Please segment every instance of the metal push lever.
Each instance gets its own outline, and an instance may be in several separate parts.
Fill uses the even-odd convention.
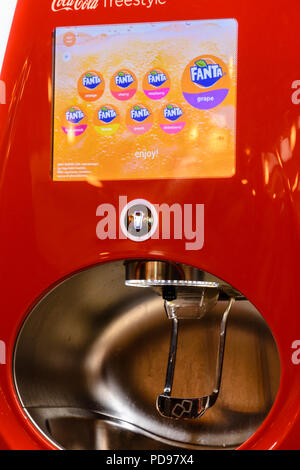
[[[162,416],[175,419],[196,419],[201,417],[205,414],[207,410],[213,406],[218,398],[221,384],[224,356],[227,323],[228,317],[235,300],[234,298],[230,298],[229,303],[222,317],[220,329],[220,335],[217,362],[215,385],[213,392],[209,395],[198,398],[179,398],[171,397],[175,369],[177,345],[178,333],[178,319],[175,311],[172,317],[172,327],[170,348],[168,362],[165,385],[163,394],[159,395],[157,399],[157,409]],[[167,314],[167,308],[168,302],[165,300],[164,306]]]

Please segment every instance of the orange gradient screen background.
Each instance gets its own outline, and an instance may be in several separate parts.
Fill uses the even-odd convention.
[[[53,134],[53,180],[58,181],[89,181],[179,178],[208,178],[231,177],[235,174],[236,156],[237,22],[232,19],[207,21],[175,22],[57,28],[55,35],[54,105]]]

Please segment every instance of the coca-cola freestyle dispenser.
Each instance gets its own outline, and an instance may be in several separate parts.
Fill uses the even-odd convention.
[[[0,377],[0,444],[3,449],[282,449],[299,447],[299,329],[297,292],[299,237],[299,122],[296,93],[299,70],[293,53],[299,43],[297,19],[300,7],[296,0],[285,7],[270,1],[263,2],[151,0],[25,0],[18,3],[1,78],[7,99],[1,101],[0,180],[1,272]]]

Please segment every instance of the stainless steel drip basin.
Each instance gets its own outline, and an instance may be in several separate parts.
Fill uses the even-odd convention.
[[[203,449],[236,448],[251,436],[264,420],[271,408],[278,390],[280,377],[280,362],[275,342],[266,322],[249,301],[236,302],[229,316],[222,382],[218,402],[199,420],[174,420],[162,417],[156,409],[156,398],[163,388],[169,348],[170,324],[165,314],[162,298],[151,289],[125,286],[124,262],[112,262],[88,269],[73,276],[56,287],[39,302],[29,315],[20,332],[15,349],[14,367],[15,383],[19,398],[27,414],[40,431],[60,448],[118,450],[188,448]],[[199,320],[190,319],[182,321],[179,328],[178,353],[173,389],[180,396],[199,396],[207,394],[213,387],[220,321],[227,302],[221,299],[213,309]]]

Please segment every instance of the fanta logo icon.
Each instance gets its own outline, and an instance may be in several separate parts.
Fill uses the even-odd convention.
[[[110,84],[110,89],[113,96],[117,99],[121,101],[126,101],[132,98],[135,94],[137,90],[137,79],[135,75],[131,70],[125,69],[121,69],[115,73],[111,79]]]
[[[226,63],[221,58],[211,55],[204,55],[195,58],[189,62],[184,71],[182,78],[182,89],[185,100],[192,106],[197,109],[206,110],[215,108],[221,104],[225,99],[229,92],[231,84],[231,78],[228,72]]]
[[[151,128],[153,124],[153,116],[151,112],[148,108],[143,105],[136,104],[127,110],[126,117],[126,124],[129,130],[136,135],[142,135],[148,132]]]
[[[58,12],[63,10],[67,11],[71,11],[88,10],[93,10],[97,8],[99,4],[99,0],[53,0],[52,3],[52,7],[51,7],[53,12]]]
[[[97,100],[103,95],[105,88],[105,82],[103,76],[98,72],[93,70],[89,70],[82,74],[78,81],[78,92],[81,98],[87,101],[92,102]]]
[[[167,80],[165,73],[156,71],[157,70],[154,70],[148,74],[148,81],[149,85],[151,85],[155,87],[159,87],[163,85]]]
[[[171,84],[170,79],[167,72],[159,68],[151,69],[145,74],[143,81],[143,88],[145,95],[149,98],[153,100],[160,100],[166,96],[169,93]]]
[[[73,124],[78,124],[85,116],[83,112],[79,109],[75,108],[70,108],[66,113],[66,120],[69,122]]]
[[[218,64],[209,64],[203,59],[199,59],[201,60],[196,61],[194,65],[190,68],[191,78],[192,82],[199,86],[207,88],[210,87],[223,77],[223,72],[222,67]]]
[[[98,75],[90,73],[88,73],[83,77],[82,82],[84,87],[91,89],[95,89],[102,81],[100,77]]]
[[[120,118],[118,110],[113,106],[109,104],[105,104],[100,107],[95,113],[94,118],[94,127],[97,133],[103,136],[112,136],[117,132],[120,127]]]
[[[134,79],[132,75],[129,73],[120,71],[115,77],[115,84],[119,87],[124,88],[124,89],[129,87],[134,81]]]
[[[170,104],[171,105],[167,105],[164,109],[164,117],[169,120],[174,122],[175,121],[179,119],[183,114],[183,112],[181,108],[177,106]]]
[[[148,109],[146,108],[142,108],[139,106],[135,106],[131,111],[131,118],[134,120],[138,122],[142,122],[146,120],[150,115],[150,113]]]
[[[98,119],[107,124],[112,122],[117,116],[117,114],[115,110],[110,108],[104,107],[102,107],[98,112]]]

